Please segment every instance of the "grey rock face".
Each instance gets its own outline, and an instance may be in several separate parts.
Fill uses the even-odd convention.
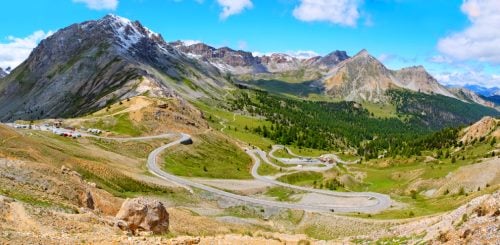
[[[204,61],[212,64],[223,71],[239,74],[272,73],[276,73],[299,70],[300,69],[319,69],[326,70],[330,69],[345,59],[349,58],[345,51],[335,51],[323,57],[314,57],[310,59],[301,59],[285,54],[276,53],[268,55],[258,56],[254,56],[252,53],[239,50],[235,50],[225,47],[217,49],[203,43],[187,44],[180,41],[169,43],[180,51],[196,59],[200,59]]]
[[[198,97],[218,95],[220,89],[228,84],[217,69],[191,59],[179,52],[164,41],[161,35],[151,32],[140,24],[114,15],[107,15],[103,19],[75,24],[60,30],[40,43],[25,61],[0,82],[0,121],[10,121],[20,119],[34,119],[50,117],[73,117],[99,109],[110,103],[147,92],[152,96],[177,97],[181,95]]]

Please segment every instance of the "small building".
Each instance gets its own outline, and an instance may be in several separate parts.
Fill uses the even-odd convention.
[[[184,140],[179,143],[185,145],[189,145],[193,144],[193,142],[191,138]]]

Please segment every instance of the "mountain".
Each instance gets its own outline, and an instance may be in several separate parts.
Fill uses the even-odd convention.
[[[474,140],[479,140],[482,138],[488,138],[488,136],[496,137],[500,137],[500,128],[498,127],[500,124],[500,120],[493,118],[488,116],[483,118],[477,122],[462,130],[460,137],[460,141],[464,143],[473,141]]]
[[[6,71],[4,71],[0,66],[0,78],[6,77],[8,74]]]
[[[241,73],[245,73],[264,72],[265,69],[258,59],[252,55],[252,53],[239,50],[239,51],[225,47],[217,49],[203,43],[199,43],[188,45],[181,41],[169,43],[171,45],[183,53],[195,59],[210,63],[224,72],[229,72],[238,74]]]
[[[400,70],[394,71],[388,69],[379,61],[364,49],[353,57],[345,60],[336,67],[322,80],[327,94],[336,98],[357,101],[385,102],[389,99],[386,93],[389,89],[402,88],[418,92],[429,94],[439,94],[450,97],[455,98],[446,88],[440,85],[422,66],[405,68]]]
[[[202,60],[217,67],[222,71],[238,75],[247,74],[272,73],[279,73],[293,71],[301,69],[311,69],[328,70],[349,57],[345,51],[335,51],[323,57],[320,56],[307,59],[300,59],[287,54],[279,53],[274,53],[269,55],[255,56],[252,53],[240,50],[234,50],[227,47],[215,48],[203,43],[188,43],[181,41],[176,41],[169,44],[189,56],[196,59]]]
[[[491,107],[495,107],[495,103],[492,102],[485,99],[479,95],[475,93],[475,92],[465,88],[457,87],[454,87],[447,89],[451,92],[458,98],[467,102],[480,104],[484,106]]]
[[[494,96],[485,97],[481,97],[488,101],[493,102],[495,105],[500,106],[500,95],[492,95]]]
[[[35,119],[42,117],[72,117],[91,112],[117,101],[146,93],[152,96],[182,98],[216,97],[221,94],[222,88],[229,85],[217,68],[186,56],[164,41],[162,36],[147,29],[137,21],[133,22],[127,19],[113,15],[107,15],[103,19],[75,24],[60,30],[40,43],[25,61],[0,82],[0,120]]]
[[[454,98],[456,97],[427,72],[423,66],[412,66],[414,67],[405,68],[393,72],[395,79],[395,83],[400,87],[414,91],[429,94],[438,94]]]
[[[465,88],[469,90],[473,91],[478,94],[483,96],[488,97],[496,95],[500,95],[500,88],[498,87],[493,87],[489,88],[478,85],[470,84],[463,86]]]
[[[173,98],[183,101],[204,98],[221,99],[227,88],[234,89],[234,83],[256,81],[267,90],[279,88],[283,91],[306,95],[310,93],[323,93],[333,97],[352,101],[393,102],[387,91],[395,89],[403,89],[431,95],[442,95],[455,99],[459,98],[439,84],[423,67],[410,67],[395,71],[389,69],[365,50],[350,58],[345,51],[334,51],[327,55],[304,59],[278,53],[260,56],[241,50],[234,50],[227,47],[217,48],[201,43],[188,43],[180,41],[167,43],[161,36],[144,27],[141,23],[113,15],[108,15],[100,19],[71,25],[58,31],[40,43],[25,61],[0,81],[0,121],[9,121],[21,119],[28,120],[51,117],[73,117],[90,113],[119,101],[139,95]],[[470,94],[462,93],[468,95],[461,100],[477,103],[486,103]]]
[[[331,75],[326,77],[324,80],[325,90],[327,94],[337,98],[340,98],[348,100],[364,100],[378,102],[385,100],[385,93],[389,88],[394,86],[391,71],[367,52],[366,50],[363,50],[353,57],[344,61],[331,71]]]

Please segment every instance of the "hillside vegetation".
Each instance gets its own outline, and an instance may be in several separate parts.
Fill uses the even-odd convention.
[[[450,117],[443,117],[440,122],[435,122],[437,116],[430,112],[428,116],[414,110],[405,109],[398,105],[398,117],[379,117],[375,116],[356,102],[334,102],[301,100],[269,94],[265,92],[249,90],[238,94],[229,107],[230,110],[243,111],[252,116],[265,118],[271,125],[260,125],[246,129],[246,131],[256,133],[277,143],[287,145],[292,145],[299,148],[309,148],[327,150],[357,149],[358,153],[368,159],[378,157],[381,153],[389,156],[402,155],[408,156],[419,155],[421,151],[437,149],[455,144],[460,125],[474,121],[466,118],[475,118],[490,114],[497,115],[495,110],[473,104],[468,104],[454,100],[458,105],[445,112],[444,106],[453,99],[442,96],[434,96],[426,95],[421,104],[414,102],[418,106],[435,110],[439,113],[446,113]],[[391,95],[397,100],[405,100],[418,101],[420,94],[409,92],[399,93],[392,90]],[[435,109],[426,103],[436,103]],[[453,128],[443,128],[448,126]]]
[[[249,179],[253,177],[250,174],[251,161],[250,157],[231,141],[226,138],[214,133],[210,134],[202,135],[193,139],[194,145],[181,145],[165,151],[165,163],[164,168],[169,172],[179,176],[198,177],[203,177],[225,179]]]

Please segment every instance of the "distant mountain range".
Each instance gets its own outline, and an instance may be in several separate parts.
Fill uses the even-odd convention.
[[[276,73],[304,69],[316,69],[326,71],[334,67],[339,63],[350,58],[345,51],[335,51],[323,57],[319,56],[306,59],[300,59],[286,54],[276,53],[269,55],[259,56],[255,56],[250,52],[235,50],[226,47],[220,48],[215,48],[203,43],[191,44],[187,44],[181,41],[171,42],[172,46],[191,57],[203,60],[217,67],[224,72],[229,72],[233,74],[264,73]]]
[[[463,86],[465,88],[475,92],[476,93],[482,96],[488,97],[496,95],[500,95],[500,89],[499,87],[495,87],[489,88],[478,85],[469,85],[471,84]]]
[[[451,98],[458,103],[472,103],[491,107],[492,103],[467,90],[448,89],[440,84],[421,66],[405,68],[397,71],[389,70],[379,61],[364,50],[350,58],[345,51],[335,51],[325,56],[301,59],[284,54],[256,56],[249,52],[227,48],[215,48],[202,43],[188,44],[181,41],[167,43],[160,34],[155,33],[145,27],[141,23],[113,15],[108,15],[101,19],[75,24],[60,30],[41,42],[24,62],[0,80],[0,120],[32,119],[48,117],[72,117],[85,114],[104,107],[112,103],[141,94],[162,97],[173,97],[183,100],[195,100],[201,98],[222,99],[228,89],[235,89],[237,83],[263,78],[315,87],[320,94],[338,99],[363,102],[390,103],[387,91],[394,89],[401,89],[431,95],[441,95]]]
[[[0,78],[6,77],[7,76],[9,71],[10,71],[10,68],[9,68],[5,70],[2,70],[4,69],[0,67]]]

